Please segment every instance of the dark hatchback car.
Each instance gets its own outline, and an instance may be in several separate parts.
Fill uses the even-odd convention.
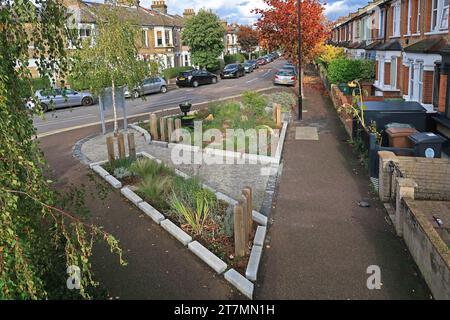
[[[226,66],[225,67],[221,73],[220,75],[222,79],[227,78],[238,78],[245,75],[245,69],[243,65],[239,63],[234,63],[236,64],[230,64]]]
[[[189,71],[181,72],[176,79],[177,86],[182,87],[188,86],[197,87],[200,85],[209,84],[213,84],[217,83],[218,79],[216,75],[204,70],[193,70]]]

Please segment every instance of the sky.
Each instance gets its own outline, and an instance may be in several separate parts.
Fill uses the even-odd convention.
[[[212,9],[216,13],[222,18],[228,20],[228,22],[236,22],[240,24],[253,24],[257,19],[259,17],[251,12],[253,8],[265,8],[266,6],[263,0],[166,0],[169,13],[176,14],[182,14],[185,8],[193,8],[196,12],[202,8]],[[354,11],[368,3],[368,0],[330,0],[325,5],[325,15],[332,21],[342,16]],[[141,0],[141,5],[148,7],[151,5],[152,0]],[[325,0],[319,0],[321,1],[325,3]]]

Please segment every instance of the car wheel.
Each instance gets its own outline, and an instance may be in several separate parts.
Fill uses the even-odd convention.
[[[139,91],[134,91],[133,93],[133,97],[134,99],[138,99],[140,96],[140,95]]]
[[[212,84],[216,84],[217,83],[217,79],[218,78],[214,77],[212,79]]]
[[[193,85],[194,88],[197,88],[199,85],[198,81],[194,81],[192,85]]]
[[[93,104],[93,99],[90,97],[86,97],[82,99],[82,105],[85,106],[89,106]]]
[[[160,89],[160,92],[163,93],[167,93],[167,87],[166,86],[162,86]]]
[[[41,103],[41,107],[43,112],[47,112],[48,110],[48,105],[44,103]]]

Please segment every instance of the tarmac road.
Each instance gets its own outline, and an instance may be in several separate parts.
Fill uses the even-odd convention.
[[[201,103],[242,94],[246,90],[256,90],[274,87],[273,82],[274,74],[286,62],[280,59],[272,63],[263,66],[242,78],[236,79],[219,80],[218,84],[201,86],[197,88],[175,88],[170,90],[165,94],[153,94],[145,96],[145,100],[141,98],[136,100],[126,99],[128,117],[138,114],[175,107],[182,102],[189,101],[193,104]],[[38,135],[46,135],[50,133],[57,133],[72,128],[82,127],[86,125],[98,123],[100,120],[99,108],[98,104],[87,107],[76,107],[56,110],[45,114],[44,119],[37,117],[34,120]],[[112,111],[108,110],[106,116],[106,121],[113,118]],[[118,115],[121,116],[121,110]]]

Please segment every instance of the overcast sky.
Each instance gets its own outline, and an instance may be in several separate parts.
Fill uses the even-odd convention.
[[[197,11],[202,8],[212,9],[222,18],[226,19],[230,22],[236,22],[242,24],[251,24],[256,21],[257,16],[250,11],[255,8],[265,8],[264,0],[167,0],[169,13],[175,13],[182,14],[185,8],[193,8]],[[330,0],[325,5],[325,13],[328,19],[333,20],[343,15],[347,15],[350,11],[352,12],[365,5],[369,1],[359,0]],[[141,0],[141,5],[148,7],[151,5],[152,0]]]

